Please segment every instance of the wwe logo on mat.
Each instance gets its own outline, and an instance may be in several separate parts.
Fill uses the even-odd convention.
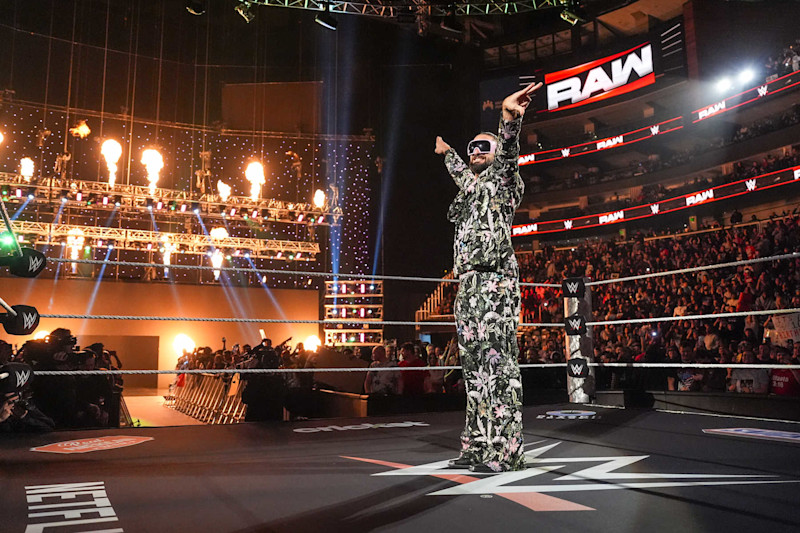
[[[394,470],[372,474],[372,476],[426,476],[453,481],[456,485],[427,494],[431,496],[454,496],[495,495],[514,502],[535,511],[591,511],[595,508],[551,496],[547,493],[573,493],[615,490],[627,490],[650,491],[660,488],[757,484],[796,483],[800,480],[765,479],[779,477],[771,475],[744,475],[689,473],[656,473],[619,471],[648,459],[650,455],[628,456],[590,456],[544,457],[546,453],[562,443],[557,442],[525,451],[526,470],[483,475],[470,473],[466,475],[448,468],[448,459],[416,466],[373,459],[343,456],[343,458],[390,467]],[[590,463],[587,467],[568,473],[564,471],[582,463]],[[529,444],[533,446],[545,441],[539,441]],[[522,484],[529,480],[534,481],[529,484]]]

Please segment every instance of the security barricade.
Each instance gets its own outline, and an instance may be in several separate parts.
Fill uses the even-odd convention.
[[[240,374],[229,375],[219,374],[181,374],[173,387],[171,406],[167,404],[174,409],[206,424],[229,424],[238,423],[244,420],[246,409],[241,397],[243,387],[240,384]]]

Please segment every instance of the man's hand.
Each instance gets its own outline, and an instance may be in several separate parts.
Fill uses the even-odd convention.
[[[444,154],[452,148],[439,136],[436,137],[435,153],[440,155]]]
[[[524,115],[526,109],[532,100],[532,95],[542,86],[541,82],[535,84],[531,84],[525,88],[510,95],[502,102],[502,111],[504,120],[511,120]]]
[[[13,409],[15,404],[19,397],[16,393],[9,393],[3,398],[3,402],[0,406],[0,422],[2,422],[9,418],[12,414]]]

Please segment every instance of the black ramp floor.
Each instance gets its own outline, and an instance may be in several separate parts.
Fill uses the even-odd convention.
[[[487,476],[446,468],[446,460],[455,456],[464,413],[426,413],[367,419],[305,421],[289,424],[255,424],[67,432],[42,435],[4,435],[0,442],[2,532],[42,531],[208,532],[405,531],[689,531],[799,531],[800,523],[800,424],[594,407],[582,416],[563,412],[573,406],[533,406],[524,411],[527,470]],[[110,441],[120,447],[91,451]]]

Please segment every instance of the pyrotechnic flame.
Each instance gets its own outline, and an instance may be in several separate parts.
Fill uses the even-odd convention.
[[[220,198],[224,203],[231,195],[231,186],[225,183],[220,180],[218,180],[217,184],[217,188],[219,193]]]
[[[171,241],[170,234],[164,234],[161,239],[163,243],[163,264],[167,266],[171,265],[171,256],[177,249],[177,245]],[[169,276],[169,268],[164,268],[164,276],[165,278]]]
[[[215,269],[219,269],[222,265],[224,257],[218,248],[213,253],[211,257],[211,261],[212,265]],[[220,275],[221,270],[213,270],[215,280],[218,280]]]
[[[0,144],[2,144],[4,140],[4,136],[0,131]]]
[[[85,120],[80,120],[76,126],[68,130],[73,137],[77,137],[83,139],[87,137],[91,132],[91,130]]]
[[[313,199],[313,203],[316,208],[323,208],[325,203],[325,193],[320,189],[316,189]]]
[[[157,150],[152,149],[148,149],[143,152],[141,162],[145,165],[147,173],[147,177],[149,184],[150,193],[155,194],[156,185],[159,179],[159,172],[163,169],[164,165],[163,159],[161,155]]]
[[[67,246],[70,250],[70,258],[76,261],[79,257],[79,253],[85,243],[84,232],[78,228],[69,229],[67,236]],[[77,264],[72,262],[72,270],[73,274],[77,272]]]
[[[209,233],[210,236],[215,239],[223,239],[228,238],[229,234],[225,227],[214,227]]]
[[[24,178],[26,182],[30,182],[34,173],[34,161],[30,158],[27,157],[20,160],[20,175]]]
[[[115,184],[117,169],[118,171],[117,163],[122,155],[122,147],[118,141],[111,139],[107,139],[101,146],[101,153],[106,162],[109,173],[109,186],[113,188]]]
[[[261,193],[261,186],[265,184],[265,177],[263,165],[259,162],[253,161],[247,166],[245,174],[246,178],[251,184],[251,193],[250,198],[253,200],[258,200]]]

